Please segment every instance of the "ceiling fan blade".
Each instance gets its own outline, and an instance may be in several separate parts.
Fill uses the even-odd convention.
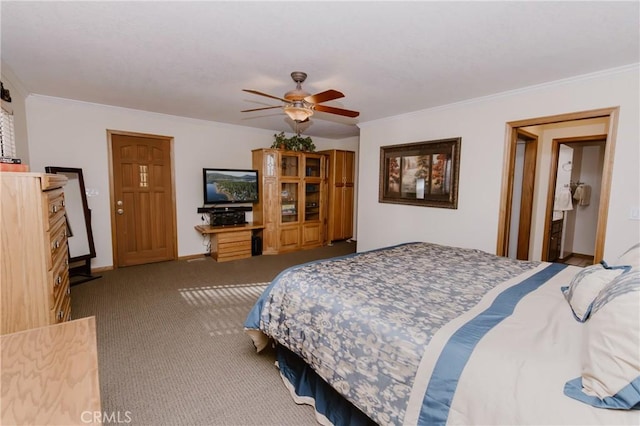
[[[278,108],[283,108],[280,106],[269,106],[271,107],[266,107],[251,109],[240,111],[243,112],[249,112],[263,110]]]
[[[317,104],[344,97],[344,94],[336,90],[331,89],[326,91],[305,97],[304,100],[310,103]]]
[[[358,117],[360,113],[356,111],[354,111],[333,107],[322,105],[315,105],[314,108],[317,111],[345,116],[353,118]]]
[[[287,100],[282,98],[271,95],[261,92],[255,90],[245,89],[241,89],[244,91],[250,93],[267,97],[288,103],[291,102]]]

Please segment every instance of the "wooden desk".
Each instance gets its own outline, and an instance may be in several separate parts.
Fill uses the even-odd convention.
[[[83,319],[37,328],[0,336],[1,375],[0,404],[0,424],[9,425],[76,425],[101,424],[101,408],[98,371],[95,320],[94,316]]]
[[[222,226],[198,225],[194,228],[203,235],[210,235],[211,249],[210,255],[218,262],[223,262],[247,258],[252,256],[252,238],[254,231],[264,229],[263,224],[251,222],[243,225]]]

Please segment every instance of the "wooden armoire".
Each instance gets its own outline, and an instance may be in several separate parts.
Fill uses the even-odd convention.
[[[276,254],[303,249],[319,247],[326,244],[327,181],[325,172],[327,156],[322,154],[274,149],[258,149],[252,151],[253,161],[253,168],[259,171],[259,202],[253,205],[253,221],[264,226],[262,233],[263,241],[262,254]]]
[[[328,242],[353,238],[354,195],[355,163],[355,151],[337,150],[333,149],[319,152],[328,155]]]

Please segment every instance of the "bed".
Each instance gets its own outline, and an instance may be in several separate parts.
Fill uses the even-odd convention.
[[[259,352],[272,343],[277,349],[277,362],[282,378],[297,402],[315,405],[317,419],[321,424],[349,425],[374,423],[383,425],[492,424],[640,424],[640,336],[640,282],[637,269],[595,264],[586,278],[582,268],[553,263],[520,261],[493,255],[482,251],[416,242],[300,265],[284,271],[273,280],[251,310],[243,327]],[[604,376],[612,363],[611,369],[624,371],[613,378],[593,381],[593,376]],[[624,276],[624,281],[604,296],[596,292]],[[605,343],[598,340],[602,335],[612,335]],[[587,300],[595,293],[602,301]],[[589,339],[590,327],[595,337]]]

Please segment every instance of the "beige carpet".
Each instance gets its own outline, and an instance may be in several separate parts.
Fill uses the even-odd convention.
[[[72,318],[96,316],[102,405],[106,416],[139,425],[316,425],[313,409],[307,406],[297,406],[291,399],[278,374],[272,353],[256,354],[250,339],[242,331],[242,325],[249,310],[267,283],[286,267],[314,260],[347,254],[356,251],[355,243],[340,242],[332,246],[275,256],[259,256],[233,262],[217,263],[209,258],[168,262],[124,268],[103,273],[102,278],[72,287]]]

